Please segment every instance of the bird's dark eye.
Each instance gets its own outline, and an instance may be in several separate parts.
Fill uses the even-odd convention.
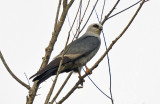
[[[100,27],[96,24],[94,24],[93,27],[98,28]]]

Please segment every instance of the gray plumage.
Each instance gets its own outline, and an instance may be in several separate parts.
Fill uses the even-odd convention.
[[[71,43],[66,47],[65,53],[63,58],[63,62],[61,68],[60,73],[67,72],[71,71],[80,72],[82,66],[86,65],[87,62],[90,61],[97,52],[99,48],[101,43],[100,38],[100,34],[102,29],[102,25],[98,24],[94,23],[96,24],[91,24],[88,28],[85,34]],[[53,75],[56,75],[59,65],[62,56],[63,50],[59,55],[54,58],[46,67],[39,71],[37,73],[30,77],[31,78],[36,77],[32,80],[34,81],[39,80],[37,84],[39,84]]]

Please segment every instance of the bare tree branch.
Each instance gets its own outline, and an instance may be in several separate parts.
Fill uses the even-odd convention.
[[[116,0],[118,1],[116,3],[110,11],[105,17],[101,23],[103,25],[107,19],[114,10],[118,4],[120,0]]]
[[[72,5],[75,0],[70,0],[68,3],[68,0],[60,0],[59,1],[57,9],[55,21],[54,28],[50,42],[45,51],[45,55],[42,63],[39,70],[41,70],[47,65],[54,47],[55,43],[57,40],[59,33],[60,32],[66,18],[67,12],[68,14],[69,9]],[[95,64],[89,69],[89,73],[93,71],[99,64],[104,58],[112,48],[116,42],[120,39],[129,27],[133,21],[140,10],[142,6],[147,0],[141,0],[139,1],[135,4],[111,16],[110,15],[114,10],[118,4],[120,0],[117,0],[116,4],[114,6],[111,10],[105,17],[101,23],[103,25],[108,18],[110,18],[124,11],[141,2],[141,3],[137,10],[127,25],[118,37],[114,40],[112,42],[108,48]],[[63,59],[65,52],[66,47],[68,43],[70,35],[70,33],[75,22],[79,11],[80,10],[81,12],[82,0],[80,0],[80,5],[73,23],[68,33],[67,41],[66,41],[64,50],[62,54],[61,60],[59,66],[56,76],[50,89],[45,101],[45,104],[53,104],[53,103],[61,92],[64,87],[71,76],[73,72],[70,72],[66,79],[50,103],[49,102],[51,96],[57,81],[59,74],[61,70]],[[20,80],[11,70],[7,64],[1,52],[0,50],[0,57],[3,63],[7,70],[13,78],[23,86],[29,90],[29,93],[27,97],[26,98],[26,104],[32,104],[33,102],[39,87],[39,85],[37,85],[37,81],[36,80],[31,88],[30,85],[29,85]],[[82,22],[89,5],[90,1],[91,0],[88,0],[88,3],[83,15],[81,19],[81,13],[80,15],[78,27],[75,34],[73,40],[78,32],[77,38],[81,32],[84,28],[89,20],[97,4],[98,0],[96,0],[95,4],[85,24],[80,31],[80,26]],[[69,91],[57,104],[60,104],[64,102],[78,87],[83,81],[83,79],[89,74],[85,73]],[[113,97],[112,99],[111,85],[111,78],[110,79],[110,95],[111,97],[107,97],[111,100],[112,104],[114,104]],[[61,2],[63,1],[63,10],[61,14],[60,16],[60,12]],[[105,4],[104,5],[103,6],[101,17],[102,20],[102,18],[104,8]],[[110,69],[109,71],[110,77],[111,77],[111,74]],[[104,1],[104,4],[105,3],[105,0]],[[27,76],[26,77],[28,80]]]
[[[99,0],[97,0],[94,5],[92,10],[87,20],[82,28],[78,33],[78,35],[82,32],[89,20],[97,4]]]
[[[66,8],[67,4],[67,0],[63,0],[63,8]]]
[[[59,13],[61,4],[61,0],[59,0],[59,1],[58,5],[57,10],[56,14],[57,13],[56,15],[54,27],[54,31],[56,29],[56,25],[57,25]]]
[[[18,78],[11,70],[7,64],[0,50],[0,57],[3,63],[7,70],[13,78],[23,86],[29,90],[30,90],[30,86],[25,83]]]
[[[104,0],[104,1],[101,14],[100,21],[102,21],[102,18],[103,14],[106,1],[107,0]]]
[[[65,46],[65,47],[63,51],[61,60],[59,66],[59,67],[57,71],[57,73],[54,80],[49,92],[46,98],[45,103],[45,104],[49,104],[48,103],[53,91],[58,78],[60,71],[62,65],[63,59],[67,45],[69,40],[70,34],[70,33],[69,31],[67,40]]]
[[[67,82],[71,76],[73,72],[70,72],[66,79],[56,94],[52,100],[49,104],[53,104],[53,103],[56,99],[64,87]]]
[[[71,0],[65,9],[63,9],[60,19],[55,26],[54,31],[52,34],[52,36],[49,44],[47,48],[46,49],[45,57],[43,59],[42,66],[41,64],[40,70],[46,66],[48,62],[52,51],[55,43],[57,40],[57,38],[62,27],[67,14],[69,9],[73,3],[74,1],[75,0]],[[29,92],[28,101],[27,99],[27,104],[32,104],[34,99],[36,95],[37,90],[39,86],[37,86],[37,80],[33,85]],[[57,10],[57,15],[59,14],[59,10]],[[57,16],[56,16],[57,18],[56,19],[59,17]],[[59,4],[60,6],[60,3]]]
[[[79,25],[74,36],[73,41],[75,37],[78,38],[79,34],[78,35],[77,33],[79,29],[80,31],[80,26],[82,22],[88,8],[90,3],[90,0],[88,0],[88,2],[86,8],[80,21],[79,20]],[[77,34],[77,37],[76,35]]]
[[[118,37],[114,40],[112,42],[108,48],[100,58],[92,67],[92,68],[89,69],[89,73],[93,71],[91,70],[94,70],[103,59],[106,55],[112,48],[115,43],[122,37],[125,32],[129,27],[135,18],[138,13],[145,2],[145,0],[142,1],[142,2],[133,16],[127,25]],[[78,87],[78,86],[81,82],[87,75],[87,73],[85,73],[82,77],[82,78],[78,80],[78,81],[70,91],[56,104],[60,104],[63,103]],[[110,100],[112,100],[112,104],[114,104],[113,99]]]
[[[69,9],[73,3],[74,1],[75,0],[70,0],[69,4],[67,5],[67,9]]]
[[[74,92],[78,87],[78,86],[82,81],[83,80],[78,80],[78,81],[70,91],[56,104],[61,104]]]
[[[48,94],[46,98],[45,104],[48,104],[49,100],[51,96],[56,83],[59,73],[59,72],[61,68],[63,58],[64,54],[63,52],[62,57],[62,58],[60,62],[60,63],[56,76],[52,85]],[[79,11],[81,6],[81,1],[83,0],[81,0],[79,4],[79,8],[78,9],[75,17],[71,27],[70,28],[69,33],[68,31],[68,36],[67,41],[65,45],[65,47],[63,51],[64,53],[66,48],[66,47],[68,43],[70,35],[70,33],[73,27],[77,17]],[[53,99],[52,98],[51,104],[52,104],[59,94],[57,93]],[[58,92],[60,93],[60,92],[64,86],[66,84],[63,84]],[[64,83],[68,81],[69,78],[68,77]],[[69,75],[70,75],[70,74],[69,73]]]
[[[28,78],[25,72],[24,74],[28,82],[29,87],[30,85],[30,83]]]
[[[143,0],[139,0],[139,1],[132,5],[119,12],[107,17],[108,18],[104,18],[104,22],[105,21],[121,13],[125,11],[138,4]],[[150,0],[145,0],[148,1]]]
[[[70,34],[71,31],[73,27],[78,14],[79,8],[78,10],[72,25],[68,33],[67,41],[66,42],[65,47],[62,54],[62,58],[60,62],[58,70],[52,85],[46,98],[45,103],[46,104],[48,104],[50,98],[54,89],[56,83],[60,72],[63,60],[63,59],[67,45],[69,40]],[[71,1],[70,0],[70,2],[71,2]],[[68,3],[68,5],[69,5],[69,4]],[[65,8],[64,7],[64,9],[65,9]]]

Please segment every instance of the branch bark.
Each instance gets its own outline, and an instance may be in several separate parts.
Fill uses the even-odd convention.
[[[30,86],[25,83],[18,78],[11,70],[7,64],[0,50],[0,57],[3,63],[7,70],[13,78],[23,86],[29,90],[30,90]]]
[[[64,87],[66,83],[67,83],[73,72],[70,72],[66,79],[56,94],[52,100],[49,104],[53,104],[53,103],[56,99]]]

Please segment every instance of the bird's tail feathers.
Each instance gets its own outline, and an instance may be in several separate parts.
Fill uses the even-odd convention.
[[[35,75],[36,77],[32,80],[34,81],[39,80],[37,83],[38,85],[53,75],[57,74],[56,73],[56,70],[48,70],[44,72],[37,76],[36,75],[38,74],[36,74],[30,77],[33,78]]]
[[[37,73],[33,75],[28,79],[31,79],[37,75]]]

